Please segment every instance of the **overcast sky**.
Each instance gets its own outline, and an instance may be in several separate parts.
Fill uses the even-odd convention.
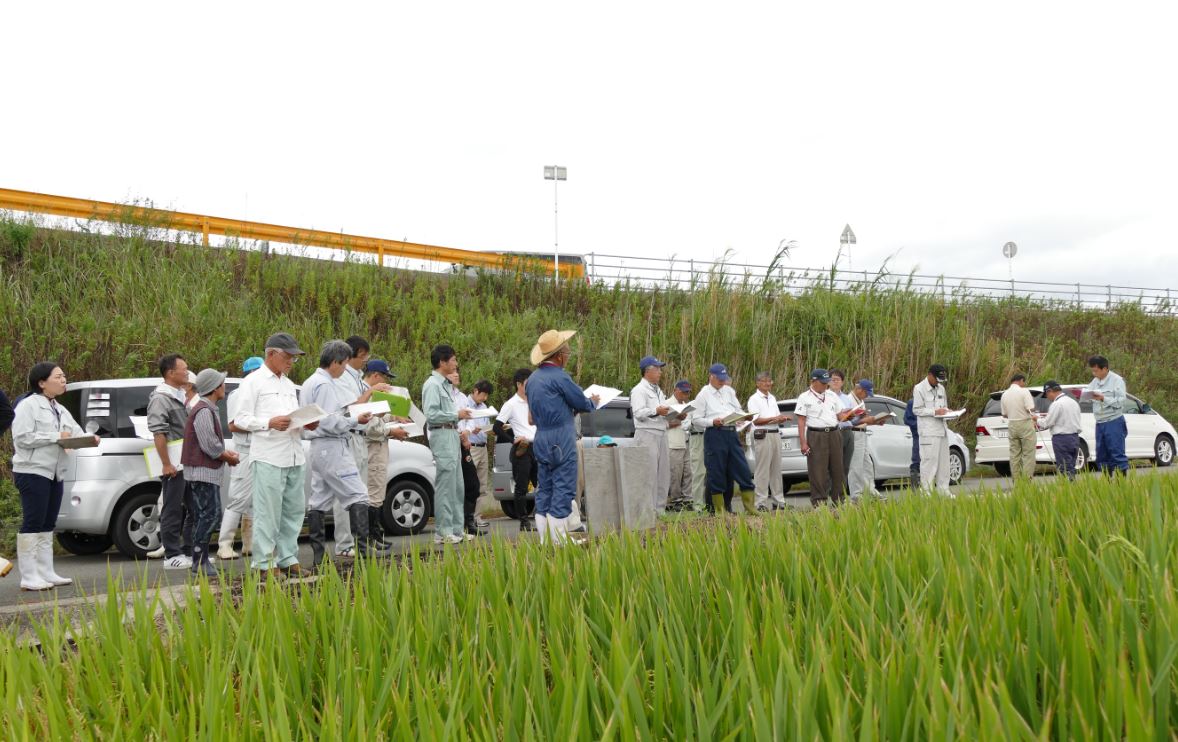
[[[1178,3],[902,3],[570,3],[550,1],[523,3],[16,3],[5,6],[0,68],[5,70],[0,187],[115,201],[143,198],[180,210],[474,249],[551,251],[553,184],[542,179],[544,164],[565,165],[570,179],[559,187],[561,252],[713,258],[730,249],[743,262],[766,263],[782,239],[797,241],[792,265],[829,266],[848,221],[858,235],[854,268],[876,268],[889,254],[900,271],[1006,278],[1003,242],[1018,242],[1015,278],[1165,287],[1176,283],[1174,206],[1178,201],[1178,107],[1176,97]]]

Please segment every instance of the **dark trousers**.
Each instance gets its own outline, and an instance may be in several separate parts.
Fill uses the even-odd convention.
[[[464,525],[472,525],[474,518],[476,505],[480,490],[480,483],[470,449],[462,448],[461,465],[464,489]]]
[[[194,562],[201,557],[196,552],[197,547],[206,554],[210,541],[211,533],[219,526],[221,517],[220,487],[211,483],[201,482],[189,482],[193,526],[191,536]]]
[[[910,473],[919,475],[920,469],[920,451],[919,436],[916,427],[911,427],[912,439],[912,450],[910,468]]]
[[[1127,436],[1127,429],[1125,419],[1122,415],[1114,420],[1096,423],[1096,462],[1101,471],[1105,473],[1112,473],[1114,469],[1124,473],[1128,472],[1128,461],[1125,451],[1125,440]]]
[[[848,492],[849,482],[849,473],[854,454],[855,444],[854,432],[851,428],[840,429],[842,440],[843,472],[844,489]]]
[[[744,450],[735,431],[731,429],[711,427],[704,432],[704,454],[708,495],[723,495],[726,509],[731,510],[732,491],[734,485],[743,491],[756,491],[753,479]],[[711,507],[710,496],[707,505]]]
[[[531,443],[523,447],[513,444],[509,455],[514,483],[514,495],[515,507],[521,518],[526,514],[526,499],[529,483],[534,486],[538,480],[538,468],[532,450]]]
[[[181,472],[175,476],[170,478],[161,478],[163,499],[162,510],[160,518],[161,540],[165,549],[165,559],[190,553],[193,540],[193,516],[191,491]]]
[[[811,494],[810,498],[812,505],[816,506],[828,500],[837,503],[843,499],[846,480],[844,470],[842,433],[838,430],[830,431],[807,431],[806,435],[810,450],[807,460],[807,467]]]
[[[52,532],[55,527],[63,495],[63,482],[34,474],[15,473],[14,480],[20,496],[23,517],[19,533],[37,533]]]
[[[1069,480],[1074,481],[1076,472],[1075,468],[1079,443],[1079,434],[1058,434],[1051,437],[1057,472],[1067,476]]]

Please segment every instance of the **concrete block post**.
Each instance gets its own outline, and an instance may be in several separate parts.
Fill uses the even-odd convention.
[[[591,448],[585,451],[585,504],[589,530],[596,535],[621,530],[639,530],[653,528],[657,520],[651,495],[655,474],[652,460],[647,449],[636,447]]]

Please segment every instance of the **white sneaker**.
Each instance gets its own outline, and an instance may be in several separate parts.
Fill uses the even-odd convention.
[[[162,545],[156,549],[146,553],[146,557],[150,559],[158,559],[163,558],[166,552],[164,547]]]
[[[190,569],[192,565],[191,557],[186,555],[179,555],[168,559],[164,562],[163,567],[166,570],[173,570]]]
[[[233,549],[231,545],[225,544],[227,545],[220,545],[217,553],[217,557],[224,560],[231,560],[239,558],[240,554]]]
[[[474,541],[477,537],[473,534],[464,532],[462,535],[463,541]]]
[[[488,521],[480,515],[476,514],[474,517],[474,522],[476,527],[480,529],[484,529],[489,527]]]
[[[446,540],[444,536],[438,534],[433,537],[433,543],[436,545],[440,545],[444,544]]]
[[[444,537],[444,543],[449,544],[458,544],[463,543],[466,539],[460,535],[452,534]]]

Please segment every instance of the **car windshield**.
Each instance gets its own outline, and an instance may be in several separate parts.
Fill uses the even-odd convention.
[[[582,435],[588,437],[598,437],[604,435],[608,435],[615,438],[632,438],[634,434],[634,427],[630,406],[620,407],[610,406],[582,416],[581,423]]]

